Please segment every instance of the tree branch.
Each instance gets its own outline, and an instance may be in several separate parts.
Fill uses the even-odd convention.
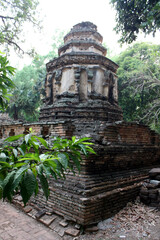
[[[5,19],[7,19],[16,20],[12,17],[8,16],[4,16],[0,15],[0,18]]]
[[[25,52],[24,51],[18,44],[11,40],[6,38],[4,38],[6,42],[10,45],[14,45],[16,48],[24,54]]]

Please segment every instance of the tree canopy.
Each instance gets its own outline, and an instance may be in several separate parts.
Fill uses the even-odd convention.
[[[23,36],[19,33],[23,32],[23,24],[26,22],[30,22],[35,25],[39,25],[38,24],[35,18],[36,10],[38,4],[38,0],[29,1],[31,0],[0,0],[0,11],[1,9],[0,18],[0,45],[3,46],[2,48],[8,51],[9,47],[9,46],[13,46],[15,50],[20,50],[18,51],[24,52],[19,44],[18,43],[25,39],[19,39]],[[9,62],[6,56],[0,52],[0,110],[4,110],[7,106],[9,99],[9,94],[14,85],[14,84],[11,79],[11,74],[12,76],[15,71],[14,67],[9,66]]]
[[[26,66],[24,66],[22,70],[17,71],[13,79],[15,86],[11,93],[12,93],[11,100],[8,107],[7,112],[9,112],[10,117],[16,119],[14,120],[20,119],[33,122],[38,120],[40,107],[42,104],[42,97],[43,99],[45,93],[44,88],[46,74],[46,70],[45,63],[54,58],[58,56],[58,50],[57,52],[58,47],[62,44],[64,32],[56,31],[53,38],[53,42],[51,50],[49,53],[43,56],[37,54],[30,65]]]
[[[10,78],[10,76],[14,74],[15,70],[16,69],[10,66],[8,61],[7,58],[4,53],[0,52],[0,111],[4,111],[6,108],[8,104],[9,98],[9,94],[14,86],[14,84]]]
[[[133,121],[137,120],[149,124],[153,127],[158,126],[160,119],[160,45],[155,45],[147,43],[137,43],[130,47],[124,51],[118,56],[114,60],[119,64],[119,68],[117,73],[119,78],[119,103],[123,110],[124,120],[129,121]]]
[[[120,43],[125,43],[123,42],[130,43],[137,39],[137,34],[141,31],[145,33],[146,34],[153,33],[153,36],[156,32],[156,31],[160,29],[160,1],[158,0],[110,0],[117,12],[116,15],[116,20],[117,24],[115,28],[116,32],[121,34]]]
[[[25,66],[22,70],[17,72],[13,79],[13,81],[15,84],[15,88],[12,90],[9,105],[7,112],[9,112],[10,116],[14,118],[14,120],[22,119],[28,121],[36,121],[37,119],[38,109],[40,106],[40,99],[41,89],[38,85],[38,74],[35,68],[31,65],[29,66]]]
[[[23,32],[23,24],[26,22],[30,22],[34,25],[38,26],[38,22],[35,18],[37,5],[38,5],[38,1],[36,0],[0,0],[0,11],[1,9],[0,18],[0,45],[4,44],[7,46],[14,46],[15,49],[24,52],[18,42],[22,42],[20,38],[20,35],[22,38],[21,32]]]

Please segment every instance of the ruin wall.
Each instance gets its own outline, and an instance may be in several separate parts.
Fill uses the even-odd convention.
[[[99,121],[91,123],[89,122],[64,121],[58,122],[27,124],[4,125],[0,127],[0,132],[5,134],[1,138],[10,136],[14,129],[15,134],[27,133],[28,129],[31,127],[37,135],[42,136],[49,140],[52,136],[69,137],[73,136],[82,137],[89,136],[95,144],[94,148],[98,155],[90,155],[88,159],[84,158],[81,165],[81,170],[80,174],[73,175],[72,173],[67,174],[65,181],[60,179],[56,181],[53,179],[50,180],[50,196],[47,202],[41,191],[37,197],[32,199],[32,204],[44,209],[49,212],[54,212],[61,215],[66,219],[71,220],[83,225],[89,225],[97,222],[103,219],[110,217],[126,205],[127,202],[136,198],[142,181],[148,177],[148,170],[155,166],[159,166],[160,147],[160,140],[158,135],[147,127],[136,123],[123,123],[125,122],[106,123]]]

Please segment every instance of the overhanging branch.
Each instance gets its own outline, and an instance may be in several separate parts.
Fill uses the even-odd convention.
[[[14,20],[14,17],[6,16],[4,16],[0,15],[0,18],[5,19],[9,19]]]
[[[9,39],[5,38],[4,39],[9,45],[13,45],[20,51],[24,54],[25,53],[23,49],[15,42]]]

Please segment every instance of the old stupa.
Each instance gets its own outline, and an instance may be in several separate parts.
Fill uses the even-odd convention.
[[[41,110],[40,121],[47,123],[44,127],[48,125],[48,135],[58,134],[65,137],[69,137],[73,136],[82,137],[87,136],[91,137],[95,144],[94,148],[98,155],[83,160],[80,174],[74,175],[69,173],[65,180],[52,181],[51,196],[48,202],[48,208],[62,215],[67,219],[73,220],[83,225],[92,224],[111,216],[123,207],[129,201],[135,198],[139,190],[140,182],[145,179],[148,171],[151,165],[157,165],[159,162],[160,151],[159,146],[159,136],[145,126],[134,123],[126,123],[122,122],[122,111],[118,104],[117,77],[116,72],[119,66],[109,59],[105,57],[107,51],[102,44],[102,37],[97,31],[97,26],[90,22],[83,22],[74,26],[71,30],[64,38],[64,45],[58,49],[59,57],[54,59],[46,64],[47,70],[46,83],[45,81],[46,92],[45,105]],[[42,202],[42,196],[37,201]]]
[[[71,30],[64,38],[64,45],[58,49],[59,57],[54,59],[47,64],[47,73],[45,85],[46,93],[45,103],[41,110],[40,118],[39,122],[22,124],[21,122],[1,124],[0,129],[0,138],[5,138],[16,134],[27,133],[30,127],[34,130],[35,134],[40,135],[49,140],[54,136],[69,138],[73,136],[80,137],[90,137],[95,144],[94,148],[97,154],[83,159],[81,166],[81,172],[76,174],[68,173],[65,180],[58,179],[58,180],[51,179],[50,184],[50,197],[47,203],[41,192],[33,201],[37,205],[51,213],[55,212],[64,216],[65,219],[71,220],[83,225],[89,225],[95,223],[112,216],[123,207],[127,202],[136,198],[142,181],[148,177],[148,170],[154,166],[160,166],[160,142],[159,135],[152,131],[146,126],[136,123],[127,123],[122,121],[122,112],[118,104],[117,79],[116,73],[118,66],[117,64],[105,57],[106,53],[106,49],[102,46],[102,36],[97,32],[97,28],[93,23],[87,22],[83,22],[74,26]]]
[[[48,121],[52,121],[56,119],[83,119],[94,120],[115,121],[122,120],[122,112],[118,104],[117,81],[116,73],[118,66],[117,64],[105,57],[107,50],[102,45],[102,36],[97,31],[97,27],[93,23],[87,22],[82,22],[82,23],[75,25],[71,30],[64,38],[64,45],[58,49],[59,57],[54,59],[47,64],[47,73],[45,87],[46,85],[46,94],[45,105],[41,110],[40,120]]]

